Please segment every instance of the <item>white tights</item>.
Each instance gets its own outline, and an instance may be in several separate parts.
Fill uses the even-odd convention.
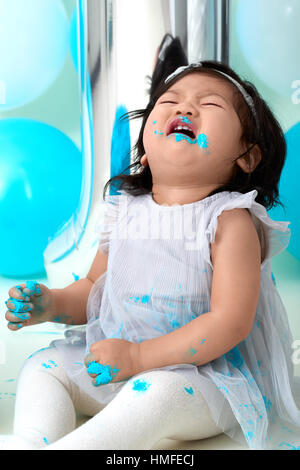
[[[129,380],[108,404],[100,404],[84,392],[69,379],[64,370],[58,351],[54,348],[48,348],[35,354],[25,362],[18,381],[14,423],[14,436],[2,436],[1,449],[36,449],[45,447],[46,450],[71,449],[87,450],[114,449],[120,450],[149,449],[160,440],[164,438],[183,440],[192,440],[210,437],[222,433],[212,419],[206,403],[200,392],[196,390],[195,386],[181,374],[172,371],[158,370],[146,372],[138,375],[140,380],[145,380],[152,385],[144,392],[133,390],[134,377]],[[93,417],[76,429],[76,411]],[[45,368],[45,364],[56,364],[56,366]],[[192,386],[194,393],[187,392]]]

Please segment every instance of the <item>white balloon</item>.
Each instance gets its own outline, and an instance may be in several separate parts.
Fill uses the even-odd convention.
[[[275,91],[282,95],[291,97],[293,92],[292,87],[292,83],[300,77],[299,44],[300,0],[240,0],[238,4],[236,18],[236,27],[239,44],[243,54],[246,60],[258,78]]]
[[[60,0],[0,0],[0,112],[21,106],[30,102],[42,95],[54,81],[61,71],[65,61],[69,45],[69,23],[65,7]]]

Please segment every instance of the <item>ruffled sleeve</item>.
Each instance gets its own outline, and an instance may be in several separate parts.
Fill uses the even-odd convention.
[[[114,228],[117,222],[119,210],[120,203],[120,199],[123,195],[123,191],[119,191],[120,195],[107,195],[104,200],[99,203],[97,209],[97,219],[95,227],[95,231],[99,240],[98,249],[102,252],[107,254],[109,251],[110,238]]]
[[[258,194],[257,189],[244,194],[237,192],[226,192],[226,197],[220,199],[216,199],[215,204],[212,205],[209,215],[205,232],[204,257],[207,263],[213,268],[210,255],[210,244],[214,241],[219,215],[225,210],[230,210],[236,208],[244,208],[248,209],[255,224],[260,241],[262,250],[262,260],[261,269],[263,269],[266,263],[273,257],[286,249],[290,240],[291,232],[288,226],[291,222],[282,222],[276,221],[270,218],[265,207],[254,200]]]

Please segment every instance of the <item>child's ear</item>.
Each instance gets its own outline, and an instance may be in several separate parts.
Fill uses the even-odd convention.
[[[260,162],[262,158],[261,150],[259,146],[255,145],[251,151],[249,152],[244,156],[236,161],[236,162],[241,168],[244,172],[248,173],[252,173],[258,165]]]
[[[151,86],[149,92],[151,98],[158,85],[167,78],[167,76],[174,72],[178,67],[188,65],[188,60],[181,43],[179,37],[174,38],[171,34],[167,33],[164,36],[157,50],[156,55],[156,61],[151,79]]]
[[[148,162],[146,154],[145,154],[141,157],[140,162],[144,167],[148,165]]]

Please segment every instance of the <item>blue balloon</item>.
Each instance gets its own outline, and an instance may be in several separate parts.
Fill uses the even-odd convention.
[[[50,87],[63,68],[69,47],[69,22],[65,8],[61,0],[0,0],[0,16],[1,20],[0,35],[0,79],[3,97],[0,102],[0,112],[24,105],[39,97]]]
[[[292,93],[292,83],[300,77],[299,44],[299,40],[300,4],[299,0],[239,0],[236,16],[236,26],[238,41],[243,54],[246,60],[259,79],[276,92],[284,96],[291,97]]]
[[[285,136],[287,144],[287,155],[285,164],[282,173],[279,186],[279,198],[285,207],[284,211],[281,206],[277,206],[269,211],[269,215],[276,220],[283,221],[290,221],[291,237],[288,250],[295,257],[300,260],[300,207],[298,203],[298,196],[300,168],[300,122],[288,130]]]
[[[113,177],[121,173],[130,174],[130,171],[128,170],[124,173],[124,169],[130,165],[130,149],[131,145],[130,132],[130,128],[128,118],[122,117],[128,111],[125,105],[119,105],[116,109],[115,118],[112,135],[111,142],[111,168],[110,173],[112,178]],[[119,194],[118,193],[114,186],[110,188],[109,195]],[[118,187],[119,183],[114,184]]]
[[[23,277],[45,273],[43,254],[49,239],[53,237],[56,232],[72,215],[79,205],[82,175],[82,158],[81,153],[74,143],[58,129],[41,122],[23,119],[7,119],[0,121],[0,269],[0,275],[7,277]]]
[[[76,70],[77,72],[78,70],[78,51],[77,40],[78,36],[77,31],[77,7],[75,7],[72,14],[70,22],[70,52],[73,63]]]

